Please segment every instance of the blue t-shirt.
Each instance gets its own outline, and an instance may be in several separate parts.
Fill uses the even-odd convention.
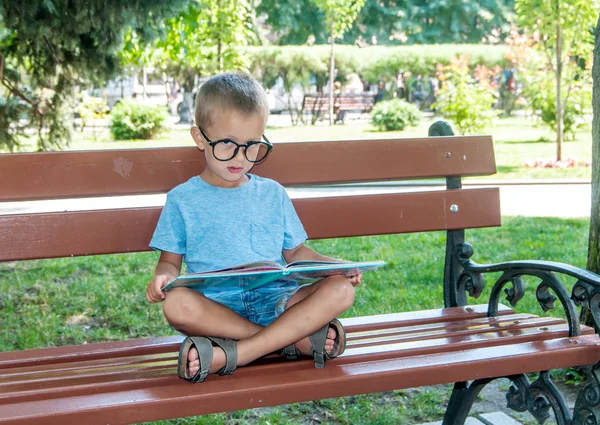
[[[189,273],[193,273],[231,267],[252,262],[266,260],[276,261],[284,265],[282,250],[291,250],[307,240],[307,235],[283,186],[272,180],[249,174],[249,182],[237,188],[223,188],[212,186],[197,176],[176,187],[167,194],[167,199],[150,244],[151,248],[176,254],[182,254]]]

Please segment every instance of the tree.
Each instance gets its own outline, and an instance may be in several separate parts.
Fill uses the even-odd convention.
[[[490,36],[497,40],[511,29],[509,23],[512,18],[514,0],[482,0],[474,1],[452,0],[408,0],[403,26],[401,30],[407,34],[409,42],[420,44],[425,43],[477,43]]]
[[[184,89],[184,99],[189,115],[193,109],[193,92],[196,87],[198,77],[225,71],[247,69],[249,65],[247,57],[242,48],[250,43],[255,36],[252,30],[254,19],[253,12],[247,0],[194,0],[176,16],[165,21],[166,36],[146,48],[156,52],[153,58],[154,65],[163,70],[178,81]]]
[[[25,2],[18,0],[3,0],[0,4],[0,101],[0,145],[11,150],[16,148],[27,130],[35,130],[39,149],[45,150],[63,145],[71,138],[65,109],[71,100],[74,87],[83,83],[102,83],[119,73],[120,63],[117,55],[123,43],[124,36],[132,27],[142,39],[150,39],[159,35],[164,18],[175,15],[187,0],[160,2],[152,0],[121,1],[117,0],[33,0]]]
[[[313,0],[316,5],[324,12],[330,36],[330,44],[331,48],[330,52],[329,95],[329,117],[330,125],[334,124],[333,107],[334,84],[335,76],[335,59],[334,52],[335,38],[342,36],[347,29],[351,27],[352,23],[354,22],[366,0]]]
[[[578,80],[578,75],[581,71],[578,61],[579,58],[587,59],[591,54],[593,44],[589,42],[594,24],[597,11],[600,7],[600,0],[516,0],[516,9],[520,26],[536,33],[538,41],[537,48],[544,54],[546,66],[552,73],[554,77],[555,91],[554,101],[556,120],[556,158],[559,162],[562,158],[562,145],[564,138],[564,111],[565,105],[569,100],[574,83]]]
[[[587,267],[589,270],[600,274],[600,15],[595,30],[595,38],[594,61],[592,73],[593,75],[593,103],[592,144],[592,206],[590,223]]]
[[[323,44],[327,42],[327,28],[325,22],[325,16],[322,10],[311,0],[261,0],[259,5],[256,8],[256,15],[264,17],[266,23],[270,28],[270,37],[271,41],[281,45],[299,45],[307,43],[309,37],[314,36],[314,40],[316,44]]]
[[[509,30],[514,11],[514,0],[483,0],[466,2],[455,0],[367,0],[359,14],[354,25],[343,36],[343,44],[353,44],[358,41],[381,44],[448,43],[476,43],[484,39],[500,40]],[[324,13],[310,0],[261,0],[257,8],[257,15],[265,17],[265,22],[272,30],[274,41],[279,44],[305,44],[312,34],[317,44],[325,43],[327,30]]]

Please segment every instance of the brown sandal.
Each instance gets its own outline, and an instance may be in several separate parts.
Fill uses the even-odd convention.
[[[209,374],[209,369],[213,356],[213,346],[219,346],[225,352],[226,360],[226,365],[215,373],[222,375],[230,375],[237,367],[237,353],[236,340],[204,336],[206,337],[188,337],[182,342],[178,359],[178,376],[186,381],[195,383],[204,381]],[[196,347],[200,363],[200,367],[196,374],[191,377],[188,373],[188,354],[190,349]]]
[[[346,343],[346,333],[341,323],[336,318],[310,335],[308,336],[312,344],[310,355],[314,358],[316,368],[323,368],[326,361],[337,357],[345,351]],[[279,354],[291,360],[297,359],[304,356],[296,347],[294,343],[281,350]],[[325,344],[329,328],[334,328],[337,334],[332,351],[329,353],[325,352]]]

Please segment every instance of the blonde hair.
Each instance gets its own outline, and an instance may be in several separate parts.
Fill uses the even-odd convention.
[[[255,114],[260,114],[266,120],[269,114],[269,107],[266,93],[262,86],[249,74],[238,72],[225,72],[212,77],[203,84],[198,92],[195,104],[195,124],[201,128],[205,128],[211,124],[211,113],[216,109],[232,109],[238,112],[246,115]]]

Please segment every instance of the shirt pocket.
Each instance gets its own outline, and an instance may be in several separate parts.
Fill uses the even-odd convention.
[[[266,258],[267,259],[276,261],[281,258],[284,238],[283,227],[282,225],[267,225],[256,223],[251,223],[251,247],[254,252]]]

